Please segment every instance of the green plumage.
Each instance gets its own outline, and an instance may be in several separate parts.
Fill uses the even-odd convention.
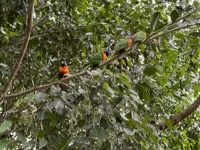
[[[102,53],[99,53],[90,58],[88,64],[87,65],[94,67],[98,66],[102,61]]]
[[[93,56],[89,59],[88,63],[83,66],[85,66],[84,69],[88,68],[89,67],[93,68],[92,69],[99,66],[100,62],[101,64],[103,60],[104,62],[106,58],[107,60],[107,58],[112,51],[110,48],[110,47],[106,49],[101,49],[101,52],[98,53]]]
[[[138,45],[138,42],[139,44],[142,40],[146,39],[146,33],[142,31],[138,31],[140,32],[137,32],[134,36],[133,40],[132,49],[133,50],[137,49]]]
[[[116,44],[114,48],[115,53],[120,53],[118,52],[123,51],[127,49],[128,49],[128,42],[129,40],[127,36],[125,39],[123,39],[117,43]]]
[[[133,41],[138,42],[140,42],[146,38],[146,33],[142,31],[137,32],[134,36]]]

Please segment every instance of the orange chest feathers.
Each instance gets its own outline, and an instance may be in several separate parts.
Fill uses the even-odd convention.
[[[102,62],[103,62],[107,59],[107,55],[104,53],[103,52],[102,58]]]
[[[129,39],[128,42],[128,47],[129,49],[133,46],[132,45],[133,40],[131,39]]]
[[[60,67],[59,68],[59,73],[62,74],[69,74],[69,68],[66,66],[62,66]]]

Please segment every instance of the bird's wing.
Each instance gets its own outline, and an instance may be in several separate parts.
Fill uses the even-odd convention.
[[[128,47],[128,39],[124,39],[120,41],[115,45],[114,49],[116,53],[117,52],[123,49],[127,49],[125,48]]]

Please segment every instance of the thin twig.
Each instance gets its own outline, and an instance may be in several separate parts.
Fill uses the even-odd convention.
[[[33,23],[32,30],[39,25],[44,22],[44,20],[48,18],[49,16],[49,14],[48,14],[44,16],[40,19],[39,20],[39,21],[34,24]],[[13,39],[11,42],[10,40],[8,44],[1,48],[0,47],[0,51],[2,49],[6,49],[7,46],[12,44],[16,45],[21,44],[23,40],[19,40],[17,43],[13,43]],[[18,39],[20,39],[25,36],[26,33],[21,33],[23,34],[18,35],[12,38],[14,38],[14,41],[16,41],[16,37]],[[30,40],[32,40],[36,37],[32,36],[34,37],[30,37]],[[41,34],[39,35],[42,36],[46,35],[46,33],[45,33]]]
[[[159,34],[150,38],[149,40],[152,39],[154,39],[161,36],[166,34],[169,33],[182,29],[189,28],[189,27],[193,28],[198,26],[199,24],[200,26],[200,22],[199,22],[195,24],[188,24],[185,26],[181,26],[167,31]],[[140,43],[143,43],[147,41],[145,38],[145,40]]]
[[[34,29],[34,28],[42,23],[43,23],[43,21],[47,19],[49,16],[49,14],[48,14],[44,16],[39,20],[39,21],[34,24],[33,23],[32,29]]]
[[[186,18],[193,14],[193,13],[197,11],[197,9],[194,9],[194,10],[182,17],[176,19],[176,23],[177,22]]]
[[[146,38],[144,42],[148,41],[149,39],[158,33],[162,31],[168,27],[173,25],[176,24],[178,24],[176,23],[188,17],[193,14],[193,13],[197,11],[197,9],[194,9],[194,10],[187,14],[181,17],[176,19],[176,21],[167,25],[156,31],[152,33]]]
[[[28,20],[27,24],[25,37],[23,42],[21,46],[21,50],[16,61],[14,65],[11,73],[6,82],[4,86],[1,94],[1,98],[0,99],[2,99],[6,94],[7,96],[7,91],[8,91],[14,79],[17,74],[18,71],[21,64],[26,51],[28,44],[31,33],[33,18],[34,1],[35,0],[30,0],[30,2],[28,12]]]
[[[46,19],[49,17],[49,14],[46,15],[39,19],[39,21],[32,25],[32,30],[39,25]],[[22,34],[15,36],[18,38],[23,38],[21,37],[25,36],[26,33],[22,33]],[[20,40],[20,43],[16,43],[19,44],[22,42]],[[31,41],[31,38],[30,39]]]

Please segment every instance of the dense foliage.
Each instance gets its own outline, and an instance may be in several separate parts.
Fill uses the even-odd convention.
[[[34,23],[27,51],[16,77],[7,95],[21,92],[27,89],[56,81],[57,70],[63,57],[68,59],[71,75],[83,71],[83,66],[88,62],[89,58],[109,46],[113,49],[116,42],[125,37],[128,33],[145,32],[150,38],[140,45],[138,49],[129,53],[120,62],[116,59],[104,67],[89,71],[84,75],[74,77],[65,83],[67,87],[66,91],[61,91],[59,85],[54,85],[49,88],[34,91],[16,98],[6,99],[1,103],[0,148],[17,149],[40,149],[45,147],[49,149],[174,149],[199,149],[200,144],[199,139],[200,132],[199,125],[199,111],[195,112],[176,126],[172,126],[168,119],[172,115],[180,112],[187,107],[199,96],[199,78],[200,34],[198,30],[199,18],[199,2],[195,0],[187,2],[183,0],[170,2],[155,0],[101,0],[58,0],[39,0],[35,2]],[[2,88],[11,71],[20,49],[26,26],[28,4],[26,0],[9,1],[2,0],[0,4],[0,84]],[[168,126],[167,130],[161,131],[157,129],[149,122],[153,120],[165,120]]]

